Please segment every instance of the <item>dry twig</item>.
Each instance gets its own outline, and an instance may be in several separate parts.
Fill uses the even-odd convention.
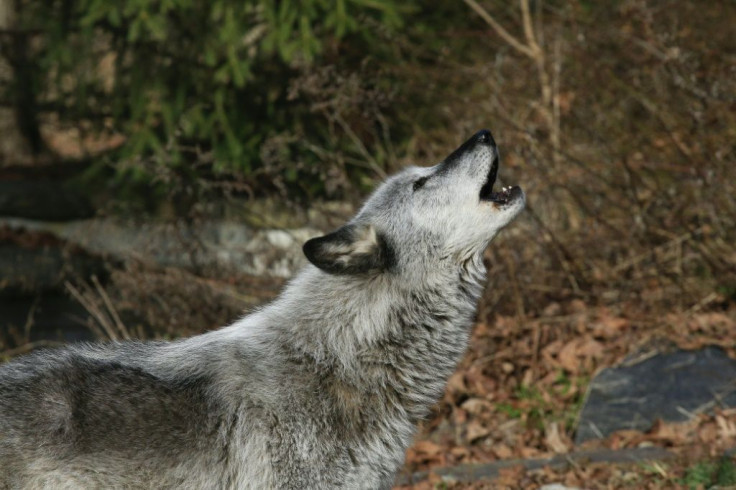
[[[95,275],[92,279],[95,289],[84,283],[82,287],[82,292],[69,282],[65,282],[65,286],[70,293],[87,311],[91,316],[94,321],[87,322],[87,326],[100,338],[107,338],[111,340],[130,339],[131,337],[127,329],[121,320],[108,296],[100,284]]]

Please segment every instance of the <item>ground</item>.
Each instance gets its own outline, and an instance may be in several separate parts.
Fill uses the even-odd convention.
[[[736,461],[730,450],[736,448],[736,409],[721,409],[697,415],[689,422],[679,424],[659,422],[648,432],[619,431],[602,440],[587,442],[576,448],[572,441],[577,419],[589,382],[599,369],[614,365],[631,354],[650,355],[676,348],[697,349],[706,345],[720,345],[733,357],[736,308],[704,312],[695,309],[677,314],[654,315],[636,310],[636,305],[621,305],[615,309],[587,305],[578,299],[565,304],[551,303],[538,316],[524,318],[487,314],[476,326],[468,353],[450,380],[444,397],[423,426],[415,444],[408,452],[404,474],[467,463],[483,463],[514,459],[538,459],[566,453],[606,448],[614,450],[654,446],[669,449],[673,458],[662,461],[642,461],[635,464],[583,464],[572,462],[561,467],[527,471],[521,466],[504,469],[494,481],[448,484],[435,475],[423,482],[396,488],[535,488],[554,482],[581,488],[709,488],[714,484],[736,485]]]

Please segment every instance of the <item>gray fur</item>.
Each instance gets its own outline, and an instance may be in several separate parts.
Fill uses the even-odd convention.
[[[495,234],[522,210],[525,196],[518,188],[493,202],[480,199],[480,190],[497,164],[497,150],[489,132],[480,132],[439,165],[431,168],[408,168],[383,184],[345,228],[305,244],[305,254],[314,263],[303,270],[273,303],[226,328],[176,342],[128,342],[82,345],[34,353],[0,367],[0,489],[33,488],[209,488],[365,489],[390,488],[416,426],[439,396],[465,349],[485,277],[482,253]]]

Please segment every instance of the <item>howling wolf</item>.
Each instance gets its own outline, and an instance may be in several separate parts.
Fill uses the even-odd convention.
[[[223,329],[175,342],[123,342],[77,345],[34,353],[0,366],[0,489],[32,488],[71,489],[89,488],[294,489],[390,489],[416,426],[439,396],[464,351],[486,276],[481,254],[495,235],[522,211],[526,196],[517,186],[493,191],[500,156],[490,132],[483,129],[436,166],[407,168],[381,185],[352,220],[334,232],[305,242],[303,249],[310,264],[295,277],[275,302]]]

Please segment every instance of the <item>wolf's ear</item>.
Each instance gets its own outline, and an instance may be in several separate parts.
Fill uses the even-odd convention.
[[[386,241],[375,229],[372,225],[356,224],[348,224],[329,234],[308,240],[303,247],[304,254],[311,263],[328,273],[337,274],[356,274],[381,271],[390,267],[393,259],[393,254],[390,247]]]

